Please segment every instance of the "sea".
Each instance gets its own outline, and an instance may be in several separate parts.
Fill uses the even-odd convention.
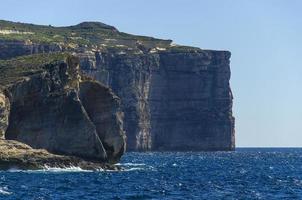
[[[65,169],[51,168],[35,171],[23,171],[16,169],[11,169],[7,171],[0,171],[0,199],[11,200],[71,200],[76,199],[80,200],[119,199],[139,200],[148,199],[170,199],[174,200],[201,199],[241,199],[245,200],[252,199],[302,199],[302,149],[298,148],[238,148],[233,152],[154,152],[140,153],[134,152],[126,153],[118,164],[124,169],[120,171],[87,171],[74,167]]]

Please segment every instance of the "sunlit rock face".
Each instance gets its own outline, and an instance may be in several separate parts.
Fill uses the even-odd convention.
[[[162,51],[154,53],[142,54],[125,54],[119,55],[107,53],[98,53],[82,54],[83,63],[81,67],[84,72],[95,79],[109,86],[121,98],[123,111],[125,112],[125,121],[124,125],[128,138],[128,150],[230,150],[234,149],[234,119],[232,115],[232,95],[229,83],[230,77],[230,65],[229,67],[230,52],[224,51],[201,50],[197,52],[170,52]]]
[[[8,126],[9,116],[10,106],[8,98],[4,95],[3,91],[0,90],[0,139],[4,139],[5,133]]]

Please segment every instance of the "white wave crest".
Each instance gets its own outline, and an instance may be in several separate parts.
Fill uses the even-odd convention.
[[[121,166],[144,166],[147,164],[141,163],[118,163],[114,165]]]
[[[136,171],[147,170],[144,168],[138,167],[135,167],[127,169],[122,169],[122,171]]]
[[[7,186],[3,187],[0,187],[0,195],[11,195],[12,193],[13,192],[9,192]]]

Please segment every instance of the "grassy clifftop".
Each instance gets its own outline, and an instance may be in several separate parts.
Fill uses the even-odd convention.
[[[115,27],[99,22],[83,22],[74,26],[56,27],[49,25],[48,26],[6,21],[0,19],[0,40],[12,40],[23,41],[27,43],[46,44],[57,44],[68,49],[75,49],[84,48],[90,50],[96,50],[100,51],[105,50],[123,50],[127,51],[132,50],[136,51],[149,52],[153,49],[153,52],[168,50],[174,52],[187,52],[198,51],[201,49],[192,47],[176,45],[172,45],[172,40],[164,40],[151,37],[134,35],[118,31]]]
[[[23,23],[19,23],[0,20],[0,39],[21,40],[29,40],[33,42],[42,43],[53,43],[68,44],[66,43],[82,46],[92,46],[96,45],[111,46],[121,43],[120,45],[130,46],[139,43],[146,43],[144,44],[153,43],[154,45],[165,46],[170,44],[172,40],[163,40],[150,37],[133,35],[121,32],[118,31],[115,27],[111,26],[98,22],[84,22],[74,26],[61,27],[57,27],[51,26],[29,24]]]

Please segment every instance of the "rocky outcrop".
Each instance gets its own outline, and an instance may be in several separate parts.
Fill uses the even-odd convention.
[[[94,162],[86,161],[80,158],[72,156],[68,156],[58,155],[52,154],[47,151],[43,149],[34,149],[27,145],[23,143],[17,141],[11,140],[6,140],[0,139],[0,169],[3,170],[15,169],[16,170],[32,170],[50,168],[71,168],[78,167],[85,170],[120,170],[116,166],[105,163]]]
[[[89,118],[93,123],[96,129],[96,132],[101,141],[106,152],[108,158],[113,162],[117,162],[124,152],[126,148],[125,139],[125,134],[123,128],[123,114],[120,110],[120,100],[109,88],[104,86],[97,82],[91,81],[85,81],[80,83],[80,91],[79,96],[83,106],[88,115]]]
[[[30,67],[24,66],[18,67],[26,71],[12,75],[8,69],[4,70],[7,74],[2,74],[4,78],[9,73],[12,78],[5,82],[6,79],[2,79],[2,85],[4,85],[5,96],[1,99],[6,99],[7,103],[1,105],[10,105],[9,111],[1,112],[2,118],[6,120],[9,113],[8,125],[7,130],[4,122],[1,129],[5,134],[5,139],[16,140],[29,145],[33,148],[38,149],[45,149],[52,153],[64,155],[76,156],[88,160],[92,160],[98,162],[117,162],[125,150],[125,136],[123,130],[123,125],[120,119],[122,115],[119,109],[119,99],[111,92],[109,88],[89,80],[82,80],[79,74],[79,60],[75,57],[62,55],[67,58],[66,62],[62,59],[50,62],[45,62],[57,54],[44,54],[33,56],[25,57],[1,63],[3,68],[8,67],[10,70],[21,59],[23,64],[27,60],[30,65],[34,65],[31,60],[38,61],[42,60],[43,65],[30,70]],[[89,105],[95,105],[104,100],[101,109],[97,109],[97,116],[92,116]],[[86,91],[97,92],[99,99],[89,98],[91,94]],[[110,127],[105,134],[99,133],[98,129]],[[104,124],[103,116],[111,116],[112,120],[104,121],[108,124]],[[17,73],[17,68],[10,71]],[[87,92],[87,98],[83,96]],[[82,103],[81,98],[82,98],[85,103]],[[85,101],[88,97],[89,101]]]

